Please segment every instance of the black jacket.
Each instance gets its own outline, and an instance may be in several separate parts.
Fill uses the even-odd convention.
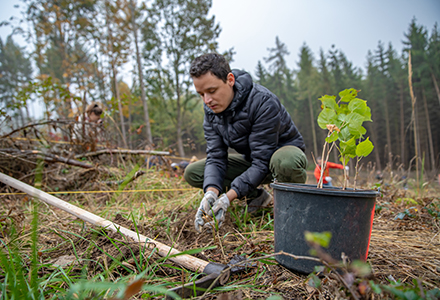
[[[262,182],[269,172],[269,164],[272,154],[278,149],[287,145],[294,145],[305,151],[305,145],[302,137],[285,108],[274,94],[264,87],[253,82],[251,77],[248,73],[237,70],[232,71],[235,77],[234,97],[231,103],[225,111],[216,114],[205,105],[204,131],[207,144],[207,156],[204,175],[204,192],[209,186],[214,187],[221,192],[226,171],[227,163],[228,147],[235,149],[238,153],[243,154],[252,165],[243,173],[232,181],[231,188],[235,190],[239,198],[245,196]]]

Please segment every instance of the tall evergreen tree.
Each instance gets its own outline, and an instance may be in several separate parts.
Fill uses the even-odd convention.
[[[297,76],[297,81],[299,100],[305,101],[308,104],[304,106],[309,108],[309,116],[310,132],[312,137],[313,151],[314,157],[321,156],[318,152],[318,146],[315,126],[317,114],[319,107],[318,97],[319,79],[318,71],[314,65],[314,58],[312,52],[306,44],[303,44],[300,50],[300,60],[298,64],[299,68]],[[306,137],[310,135],[305,132],[302,133]]]
[[[286,90],[287,86],[286,84],[287,76],[291,75],[288,68],[286,64],[286,56],[291,55],[287,48],[285,44],[281,42],[277,35],[275,42],[275,48],[268,48],[269,56],[263,60],[270,65],[268,66],[269,74],[267,80],[266,85],[280,100],[289,110],[292,106],[289,100],[289,95]]]
[[[375,64],[377,67],[377,72],[375,76],[377,76],[380,85],[376,87],[379,89],[377,96],[380,97],[378,100],[383,109],[385,124],[386,141],[385,154],[385,158],[388,158],[388,162],[392,168],[392,152],[393,146],[391,138],[391,131],[390,124],[391,116],[389,110],[389,101],[391,84],[390,79],[388,76],[388,64],[384,46],[382,42],[379,41],[377,50],[375,52]]]
[[[320,51],[319,67],[318,68],[320,76],[320,90],[322,95],[328,95],[332,93],[331,80],[331,75],[329,71],[329,67],[327,62],[327,58],[325,55],[324,51],[321,48]]]
[[[430,107],[433,100],[432,74],[428,58],[428,33],[424,26],[418,25],[415,18],[410,23],[408,32],[404,34],[407,39],[403,42],[406,46],[404,50],[411,52],[411,58],[413,73],[412,77],[415,97],[417,98],[416,102],[414,116],[414,121],[418,130],[416,135],[419,139],[414,143],[419,150],[420,155],[427,155],[428,168],[434,169],[435,165],[435,157],[431,121]]]
[[[392,129],[394,133],[390,135],[395,136],[395,148],[393,148],[393,153],[399,153],[400,158],[400,162],[404,167],[406,164],[406,155],[405,146],[407,138],[406,137],[406,129],[409,121],[406,116],[410,115],[408,96],[407,98],[408,92],[406,88],[407,82],[408,81],[407,76],[408,72],[406,68],[406,65],[401,59],[390,43],[386,52],[387,68],[387,73],[389,77],[390,84],[387,88],[389,97],[391,101],[391,107],[395,108],[399,107],[399,109],[391,109],[394,113],[391,122],[394,125]],[[397,117],[397,111],[399,112]]]
[[[428,50],[427,58],[430,66],[431,77],[440,106],[440,87],[439,89],[440,81],[440,32],[438,28],[438,24],[436,23],[432,31],[431,35],[429,39]]]
[[[264,86],[266,85],[267,79],[267,71],[261,62],[262,61],[258,61],[257,66],[255,72],[256,78],[256,82]]]
[[[29,119],[29,114],[26,103],[19,103],[16,101],[16,97],[18,90],[23,89],[31,79],[32,71],[30,60],[24,49],[16,44],[13,40],[12,36],[8,36],[4,45],[0,37],[0,112],[7,113],[14,118],[16,125],[24,125]],[[26,114],[22,112],[24,108]],[[22,121],[19,124],[18,120]]]

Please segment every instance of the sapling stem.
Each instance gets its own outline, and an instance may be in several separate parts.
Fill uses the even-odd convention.
[[[356,190],[357,177],[359,172],[359,162],[361,158],[358,158],[356,161],[355,175],[354,180],[354,190]]]
[[[324,163],[325,155],[325,153],[327,145],[328,145],[327,141],[325,141],[323,148],[321,163],[321,166],[320,179],[319,179],[317,187],[320,188],[324,187],[323,186],[323,178],[324,168],[324,164],[326,164],[326,160]]]
[[[319,188],[323,188],[323,174],[325,170],[324,167],[327,163],[329,158],[329,156],[335,144],[335,142],[332,142],[330,149],[327,151],[326,150],[328,143],[329,142],[325,141],[323,148],[321,163],[321,166],[320,179],[319,179],[317,187]],[[333,132],[329,130],[329,132],[327,136],[328,138],[332,133]]]

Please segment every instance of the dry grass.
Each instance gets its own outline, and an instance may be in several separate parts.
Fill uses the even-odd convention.
[[[88,172],[74,167],[45,166],[46,175],[43,181],[43,190],[53,190],[66,174],[77,184],[77,189],[102,191],[94,194],[69,194],[57,196],[87,210],[166,244],[173,245],[181,251],[212,246],[217,247],[194,254],[198,258],[226,264],[235,254],[250,257],[261,257],[273,252],[273,221],[272,210],[268,209],[240,224],[229,213],[225,224],[217,234],[207,233],[197,234],[193,226],[193,218],[202,192],[190,189],[180,176],[169,170],[144,170],[148,173],[126,186],[125,190],[161,190],[130,193],[106,193],[114,187],[104,184],[107,179],[122,179],[136,165],[126,161],[126,169],[120,169],[101,166]],[[427,288],[440,287],[440,239],[439,220],[428,213],[424,207],[439,202],[437,191],[426,191],[425,196],[417,205],[407,205],[396,200],[403,197],[412,198],[412,191],[383,185],[383,198],[378,199],[378,206],[383,209],[377,211],[374,222],[368,261],[371,265],[373,273],[366,279],[387,285],[390,279],[411,284],[413,279],[419,280]],[[95,233],[93,228],[65,212],[44,204],[39,204],[38,248],[41,253],[40,262],[46,264],[54,263],[61,256],[76,255],[83,259],[87,258],[94,262],[87,264],[88,278],[92,279],[101,274],[110,281],[116,281],[123,277],[138,274],[160,258],[150,252],[140,253],[137,245],[126,244],[115,248],[114,240],[124,244],[123,237],[113,235],[109,238]],[[337,297],[350,298],[349,293],[335,274],[322,277],[322,287],[316,289],[309,286],[307,276],[293,273],[277,264],[270,265],[258,261],[257,266],[244,273],[233,276],[227,285],[216,292],[205,296],[205,299],[264,299],[272,295],[279,295],[285,299],[332,299]],[[4,244],[16,243],[24,246],[19,250],[25,255],[29,254],[31,211],[35,203],[25,195],[0,195],[1,239]],[[165,265],[155,269],[155,276],[146,281],[150,284],[158,284],[164,280],[178,282],[182,277],[182,271]],[[151,257],[146,265],[139,267],[134,260],[141,255]],[[362,296],[366,299],[386,298],[389,296],[373,294],[371,290]],[[69,274],[78,274],[83,271],[84,262],[71,269]],[[412,216],[407,215],[400,219],[395,217],[406,209],[411,209]],[[120,265],[112,266],[115,262],[103,253],[110,254],[119,260]],[[235,203],[230,210],[240,211],[241,203]],[[45,267],[40,275],[44,276],[54,271]],[[11,232],[13,224],[19,233],[14,236]],[[12,191],[8,187],[2,186],[0,192]],[[98,245],[102,250],[90,250],[93,245]],[[69,285],[65,283],[61,288],[68,289]]]

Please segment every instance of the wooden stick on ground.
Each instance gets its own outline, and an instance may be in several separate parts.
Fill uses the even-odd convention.
[[[165,257],[179,254],[182,252],[147,237],[98,216],[44,192],[13,178],[2,173],[0,173],[0,181],[16,189],[26,193],[41,200],[42,201],[65,211],[81,219],[94,225],[103,227],[122,234],[140,243],[146,244],[151,248],[157,248],[160,256]],[[210,263],[187,254],[184,254],[173,257],[167,259],[195,272],[202,272]]]

